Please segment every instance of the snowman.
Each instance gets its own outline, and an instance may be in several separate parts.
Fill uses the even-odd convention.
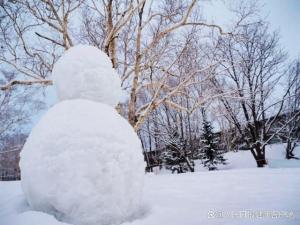
[[[142,154],[141,143],[133,129],[125,119],[120,116],[114,108],[120,99],[121,95],[120,79],[112,67],[110,59],[98,49],[90,46],[79,45],[69,49],[55,64],[52,74],[58,97],[60,101],[50,109],[33,129],[22,150],[20,164],[22,178],[21,184],[27,200],[32,209],[52,214],[60,220],[78,225],[97,225],[118,224],[134,218],[140,210],[141,194],[145,167]]]

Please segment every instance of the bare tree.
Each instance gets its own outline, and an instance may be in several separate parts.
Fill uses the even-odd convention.
[[[287,96],[287,92],[283,93],[283,97],[278,100],[273,99],[275,89],[284,72],[283,67],[283,63],[285,59],[285,55],[280,49],[278,45],[278,34],[269,32],[268,26],[265,22],[260,20],[246,26],[241,26],[239,35],[234,37],[220,38],[218,42],[219,55],[225,60],[220,64],[220,68],[225,70],[222,76],[211,80],[219,94],[227,90],[234,90],[236,99],[235,101],[223,98],[220,100],[226,111],[228,120],[235,126],[242,140],[250,150],[256,161],[258,167],[262,167],[267,164],[265,156],[265,147],[274,136],[272,129],[274,125],[281,113]]]
[[[287,75],[288,79],[287,86],[288,84],[288,91],[287,98],[282,115],[278,122],[278,126],[285,127],[278,134],[282,141],[286,143],[286,158],[289,159],[296,158],[293,152],[296,146],[300,139],[300,64],[299,59],[291,64]],[[276,126],[275,129],[276,131]]]
[[[36,94],[36,90],[32,88],[24,87],[14,87],[14,91],[8,92],[0,92],[0,150],[9,150],[8,147],[13,147],[14,144],[11,140],[13,135],[26,135],[27,131],[26,127],[31,121],[33,114],[42,109],[43,105]],[[0,70],[0,84],[4,83],[8,80],[13,78],[16,74],[4,70]],[[30,108],[32,110],[27,110]]]
[[[69,24],[69,20],[76,10],[82,4],[83,0],[78,1],[54,0],[43,0],[39,1],[27,0],[17,1],[5,1],[0,7],[2,18],[0,24],[0,35],[2,40],[0,58],[0,63],[7,68],[13,69],[18,72],[17,78],[9,81],[1,87],[2,91],[8,90],[15,85],[30,85],[38,83],[46,85],[51,85],[53,81],[46,79],[52,70],[54,63],[62,52],[72,46],[73,42],[70,31]]]
[[[148,117],[159,105],[167,102],[171,105],[176,106],[171,100],[172,97],[194,83],[193,78],[199,71],[195,69],[190,70],[176,87],[169,86],[170,80],[181,76],[176,69],[175,65],[186,49],[191,44],[192,38],[188,37],[184,34],[192,31],[196,34],[200,29],[209,28],[216,29],[220,34],[225,34],[222,28],[214,24],[210,24],[204,21],[197,10],[197,0],[185,1],[162,1],[154,4],[154,2],[149,0],[133,1],[105,1],[102,3],[94,1],[87,5],[83,11],[84,24],[82,29],[86,31],[81,38],[89,43],[104,49],[111,58],[114,66],[121,73],[123,87],[129,93],[128,106],[126,113],[130,123],[137,131]],[[147,102],[141,103],[140,98],[144,94],[148,95]]]

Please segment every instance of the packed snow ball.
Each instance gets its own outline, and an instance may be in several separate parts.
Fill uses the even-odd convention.
[[[32,131],[21,153],[20,163],[22,180],[21,179],[22,188],[31,207],[36,210],[52,214],[62,221],[74,224],[87,225],[97,225],[118,224],[136,217],[140,208],[145,164],[143,158],[141,144],[137,135],[127,121],[117,113],[115,109],[105,104],[83,99],[62,101],[50,109]]]
[[[117,105],[121,98],[122,93],[121,86],[121,82],[119,77],[115,70],[113,69],[111,61],[107,55],[96,47],[84,45],[79,45],[72,47],[64,53],[60,59],[55,64],[52,73],[54,84],[56,87],[58,97],[60,100],[77,99],[87,99],[107,104],[113,107]]]

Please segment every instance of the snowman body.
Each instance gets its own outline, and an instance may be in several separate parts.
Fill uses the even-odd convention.
[[[109,64],[105,63],[106,69],[97,70],[97,62],[93,67],[91,62],[85,64],[84,61],[93,61],[84,55],[90,53],[92,47],[86,46],[78,46],[70,49],[58,62],[59,67],[64,68],[64,74],[58,74],[62,70],[54,67],[54,78],[57,76],[58,93],[68,79],[58,78],[58,76],[70,76],[76,65],[76,56],[83,57],[79,65],[81,69],[74,70],[79,74],[71,82],[73,86],[79,81],[84,83],[77,84],[80,90],[78,94],[74,88],[71,93],[63,89],[60,97],[62,101],[53,106],[33,129],[22,150],[20,163],[22,179],[22,187],[28,202],[33,209],[49,213],[64,221],[82,225],[101,225],[121,223],[135,217],[140,208],[144,171],[144,163],[142,154],[141,143],[133,129],[125,119],[120,116],[112,106],[116,104],[118,95],[112,96],[102,96],[105,91],[101,94],[84,82],[91,81],[97,82],[97,76],[102,76],[115,75],[111,73],[102,73],[109,70]],[[100,83],[93,85],[101,88],[101,81],[111,93],[118,83],[116,75],[111,83],[102,81],[110,78],[100,78]],[[96,53],[103,54],[97,49],[92,49]],[[84,86],[89,86],[85,92]],[[107,87],[111,84],[111,90]]]

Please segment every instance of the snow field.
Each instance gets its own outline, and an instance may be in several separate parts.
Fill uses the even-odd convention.
[[[145,181],[145,189],[143,193],[143,201],[147,208],[146,214],[130,222],[123,223],[123,225],[151,225],[155,224],[172,225],[217,225],[222,224],[245,225],[300,225],[300,198],[299,191],[300,179],[299,177],[300,169],[291,168],[277,169],[262,168],[260,169],[255,168],[251,169],[247,169],[220,171],[199,172],[176,175],[172,174],[156,175],[151,174],[146,176]],[[2,182],[0,185],[0,197],[5,201],[1,201],[0,212],[0,224],[11,225],[62,225],[60,221],[54,220],[49,221],[51,216],[46,214],[32,211],[26,204],[24,198],[20,193],[20,182]],[[276,212],[280,212],[293,213],[279,218],[263,217],[250,218],[244,217],[238,217],[236,214],[247,210],[254,213],[260,211],[264,212],[269,211],[276,217]],[[217,218],[221,211],[224,213],[223,218]],[[209,218],[209,213],[213,212],[214,218]],[[39,224],[31,221],[40,221]],[[25,211],[25,215],[21,212]],[[22,219],[26,217],[26,221]]]

